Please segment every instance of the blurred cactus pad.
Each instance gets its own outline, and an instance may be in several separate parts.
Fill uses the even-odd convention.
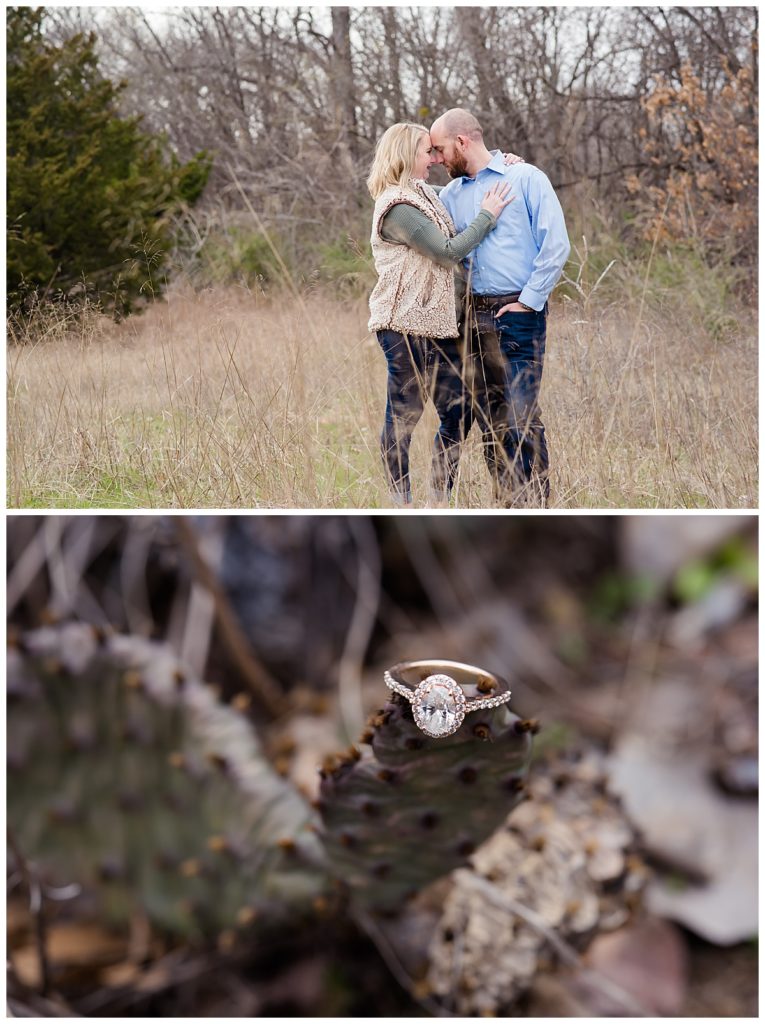
[[[511,809],[523,798],[524,779],[531,755],[531,726],[504,706],[468,714],[461,726],[452,736],[430,739],[414,723],[411,705],[404,698],[394,694],[388,704],[371,718],[360,747],[328,762],[323,766],[319,805],[324,825],[324,838],[332,873],[348,887],[352,902],[364,910],[392,912],[427,884],[467,862],[474,850],[502,824]]]
[[[464,863],[521,799],[531,752],[530,726],[504,706],[469,714],[458,731],[446,738],[430,739],[415,726],[410,703],[398,696],[372,716],[357,748],[324,764],[318,803],[322,821],[297,789],[272,768],[247,717],[235,707],[222,703],[215,689],[190,676],[168,646],[141,637],[105,632],[85,624],[70,623],[11,637],[8,655],[8,823],[20,850],[55,884],[80,883],[113,923],[125,922],[139,905],[154,925],[172,934],[207,939],[226,929],[287,921],[295,923],[326,902],[326,895],[340,884],[353,910],[394,913],[426,885]]]
[[[300,794],[271,768],[246,717],[220,701],[214,689],[188,676],[169,648],[140,637],[103,633],[82,623],[31,631],[9,646],[7,740],[8,772],[8,823],[23,854],[36,862],[56,884],[80,882],[114,923],[124,922],[139,903],[155,925],[174,934],[203,937],[259,919],[268,921],[309,908],[325,886],[321,847],[313,829],[314,812]]]

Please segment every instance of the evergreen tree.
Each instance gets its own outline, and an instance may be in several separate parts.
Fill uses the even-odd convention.
[[[164,139],[141,132],[140,118],[119,116],[118,99],[124,85],[115,85],[99,71],[94,35],[77,34],[57,45],[44,37],[44,8],[9,8],[7,14],[7,203],[8,216],[7,281],[9,304],[18,309],[30,293],[66,295],[79,283],[117,313],[127,312],[140,291],[159,291],[164,261],[172,242],[168,214],[181,203],[192,205],[203,192],[211,162],[203,151],[185,165],[168,152]]]

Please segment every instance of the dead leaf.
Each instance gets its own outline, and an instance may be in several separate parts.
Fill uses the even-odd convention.
[[[676,1016],[680,1014],[685,998],[688,979],[688,956],[685,942],[678,928],[667,922],[651,916],[615,932],[598,935],[588,949],[585,959],[587,965],[637,999],[650,1012],[660,1016]],[[623,1005],[618,1004],[606,994],[596,980],[589,979],[586,971],[577,975],[571,988],[590,1008],[591,1013],[598,1016],[620,1016],[623,1012]]]
[[[53,972],[75,968],[92,968],[96,970],[124,959],[127,953],[127,941],[125,937],[117,935],[96,924],[76,922],[54,924],[48,929],[46,949]],[[13,963],[20,980],[31,988],[38,988],[41,982],[38,953],[35,944],[29,944],[18,949],[13,955]]]

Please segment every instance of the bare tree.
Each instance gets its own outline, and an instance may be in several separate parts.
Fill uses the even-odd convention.
[[[298,225],[350,224],[368,213],[364,181],[376,141],[389,124],[403,119],[428,123],[449,106],[467,106],[480,117],[489,145],[513,150],[541,166],[561,189],[585,184],[602,199],[622,202],[625,176],[645,168],[658,178],[679,158],[668,146],[659,162],[644,144],[650,128],[645,102],[661,81],[679,90],[689,71],[711,99],[745,67],[757,81],[757,10],[752,7],[541,8],[537,7],[284,7],[175,7],[153,14],[138,6],[109,10],[50,8],[50,31],[62,33],[96,28],[106,71],[129,82],[123,97],[127,112],[142,114],[146,128],[164,133],[182,160],[204,148],[216,158],[207,201],[234,207],[241,203],[241,187],[265,219]],[[756,94],[752,89],[745,116],[756,120]]]

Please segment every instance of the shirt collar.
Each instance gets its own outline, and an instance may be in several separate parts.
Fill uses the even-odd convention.
[[[492,158],[483,170],[491,170],[504,175],[505,168],[504,157],[500,149],[492,151]]]
[[[503,154],[501,150],[492,151],[492,157],[488,164],[478,172],[474,178],[467,175],[462,176],[459,180],[461,184],[467,183],[475,180],[485,171],[492,171],[504,175],[506,168]]]

